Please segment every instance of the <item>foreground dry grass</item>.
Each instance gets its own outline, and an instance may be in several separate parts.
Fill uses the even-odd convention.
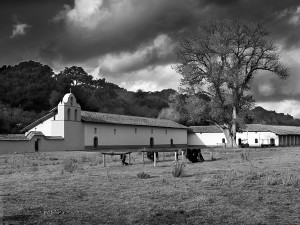
[[[109,157],[106,169],[102,167],[102,156],[98,153],[75,152],[37,153],[18,155],[0,155],[0,217],[3,210],[2,223],[7,224],[300,224],[300,148],[275,148],[273,149],[249,149],[247,153],[236,151],[216,151],[214,155],[216,161],[211,161],[211,156],[204,151],[205,163],[192,164],[187,162],[185,167],[186,175],[180,178],[172,177],[173,156],[166,157],[164,161],[159,161],[156,168],[149,162],[142,164],[142,157],[140,153],[132,154],[132,166],[122,166],[118,157]],[[143,171],[152,176],[146,179],[139,179],[136,174]]]

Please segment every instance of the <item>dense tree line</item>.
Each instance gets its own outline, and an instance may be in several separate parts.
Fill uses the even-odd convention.
[[[74,66],[68,67],[56,74],[48,65],[44,65],[38,62],[30,61],[26,62],[22,62],[17,65],[0,67],[0,133],[18,133],[20,129],[46,114],[57,105],[64,95],[71,90],[75,95],[83,110],[156,118],[164,118],[173,120],[186,125],[208,125],[209,123],[204,117],[199,115],[205,113],[206,107],[194,107],[198,105],[206,106],[203,102],[211,101],[206,94],[198,94],[192,97],[184,94],[180,94],[172,89],[166,89],[161,91],[147,92],[140,90],[133,92],[127,90],[107,81],[103,78],[96,79],[87,73],[83,68]],[[267,111],[260,107],[256,107],[247,118],[246,123],[258,123],[288,125],[300,125],[300,120],[295,120],[292,116],[288,115],[278,114],[273,111]]]
[[[96,79],[87,73],[83,68],[74,66],[68,67],[56,74],[48,65],[44,65],[38,62],[29,61],[19,63],[18,65],[10,66],[3,65],[0,69],[0,133],[16,133],[22,128],[43,115],[47,114],[52,108],[56,106],[63,96],[71,90],[75,95],[83,110],[148,117],[156,118],[161,110],[169,107],[168,102],[169,96],[177,91],[170,89],[153,92],[146,92],[142,90],[135,92],[131,92],[112,83],[108,82],[103,78]]]

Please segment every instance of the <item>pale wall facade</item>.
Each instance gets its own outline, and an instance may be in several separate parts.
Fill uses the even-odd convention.
[[[236,136],[237,144],[238,144],[244,140],[245,140],[245,143],[248,143],[250,147],[261,147],[262,144],[266,144],[264,145],[270,144],[272,138],[274,141],[275,146],[279,146],[279,136],[274,133],[270,132],[238,132]],[[224,134],[222,133],[188,133],[188,145],[193,146],[224,146],[224,148],[227,144],[227,141]]]
[[[226,143],[226,139],[224,134],[222,133],[188,133],[188,145],[193,146],[224,146],[224,143]]]
[[[247,142],[250,146],[255,147],[259,147],[263,145],[267,145],[272,143],[272,140],[275,145],[275,146],[279,146],[279,136],[272,132],[238,132],[237,135],[237,144],[239,144],[239,138],[242,142],[242,140],[247,140]]]
[[[36,150],[36,144],[39,152],[60,151],[65,150],[64,140],[49,140],[44,137],[45,136],[35,136],[31,139],[27,140],[10,140],[0,141],[0,154],[18,153],[35,152]]]
[[[187,146],[187,133],[186,129],[163,128],[157,127],[136,126],[132,125],[103,124],[91,123],[84,123],[84,142],[86,148],[112,148],[129,147],[127,148],[136,147],[150,147],[150,139],[152,138],[153,143],[153,147],[171,147],[171,143],[176,147]],[[98,146],[94,146],[95,137],[97,138]]]

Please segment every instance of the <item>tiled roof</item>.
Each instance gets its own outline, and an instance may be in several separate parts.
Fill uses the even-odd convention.
[[[189,132],[196,133],[223,133],[223,132],[220,128],[215,125],[210,125],[212,126],[190,126],[189,128]]]
[[[268,132],[270,131],[268,127],[269,126],[271,125],[257,124],[247,124],[245,129],[243,129],[244,131],[253,132]]]
[[[27,141],[31,140],[34,136],[43,136],[48,140],[63,140],[63,137],[59,136],[44,136],[44,134],[42,132],[38,131],[32,131],[26,134],[4,134],[0,135],[0,141]]]
[[[173,121],[167,120],[150,118],[142,117],[131,116],[123,115],[111,114],[95,112],[81,111],[81,117],[82,121],[87,122],[103,123],[108,124],[119,124],[126,125],[147,126],[159,127],[174,128],[178,128],[187,129],[187,127],[177,123]]]
[[[45,139],[48,140],[62,140],[65,139],[61,136],[45,136]]]
[[[27,137],[23,134],[4,134],[0,135],[0,141],[28,141]]]
[[[31,131],[28,133],[26,133],[27,140],[28,138],[29,140],[33,138],[35,136],[44,136],[44,134],[40,131]]]
[[[287,134],[296,135],[300,135],[300,127],[294,126],[278,126],[266,125],[269,129],[270,131],[279,135],[289,135]]]
[[[286,126],[274,125],[254,124],[248,124],[244,130],[243,128],[243,131],[254,132],[272,132],[278,135],[300,135],[300,127],[294,126]],[[189,127],[189,132],[196,133],[222,133],[221,129],[214,125],[212,126],[193,126]]]

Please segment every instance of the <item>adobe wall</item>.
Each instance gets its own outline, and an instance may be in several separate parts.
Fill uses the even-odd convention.
[[[270,139],[273,138],[275,142],[275,146],[279,146],[279,140],[278,136],[274,133],[270,132],[238,132],[236,135],[236,140],[238,145],[238,139],[244,140],[248,139],[248,143],[250,147],[261,147],[261,144],[268,144],[270,143]],[[227,143],[227,141],[224,134],[222,133],[188,133],[188,144],[191,146],[224,146],[222,145],[222,141],[223,137],[225,139],[225,143]],[[257,138],[257,142],[256,144],[256,140]]]
[[[55,151],[61,151],[65,149],[64,144],[64,140],[48,140],[43,136],[36,136],[29,140],[25,141],[27,140],[22,141],[18,140],[1,140],[0,143],[0,154],[22,153],[35,152],[35,142],[38,137],[39,141],[38,152]]]
[[[278,136],[274,133],[270,132],[238,132],[236,136],[237,142],[238,144],[238,139],[240,138],[241,140],[246,139],[248,139],[248,142],[249,146],[254,147],[261,147],[262,144],[270,144],[270,139],[273,138],[275,142],[275,146],[279,146],[279,140]],[[255,143],[255,139],[257,139],[257,143]]]
[[[223,146],[223,140],[221,139],[225,139],[225,143],[227,142],[224,134],[222,133],[188,133],[187,137],[188,145],[191,146]]]
[[[148,147],[150,146],[150,138],[154,138],[154,147],[163,146],[167,147],[171,147],[171,139],[173,139],[173,145],[178,146],[187,146],[187,130],[183,129],[168,128],[150,127],[141,126],[125,125],[104,124],[90,123],[84,123],[84,144],[86,148],[93,148],[94,138],[97,137],[98,139],[98,144],[99,148],[104,147],[116,147],[120,146],[129,147],[139,146]]]

